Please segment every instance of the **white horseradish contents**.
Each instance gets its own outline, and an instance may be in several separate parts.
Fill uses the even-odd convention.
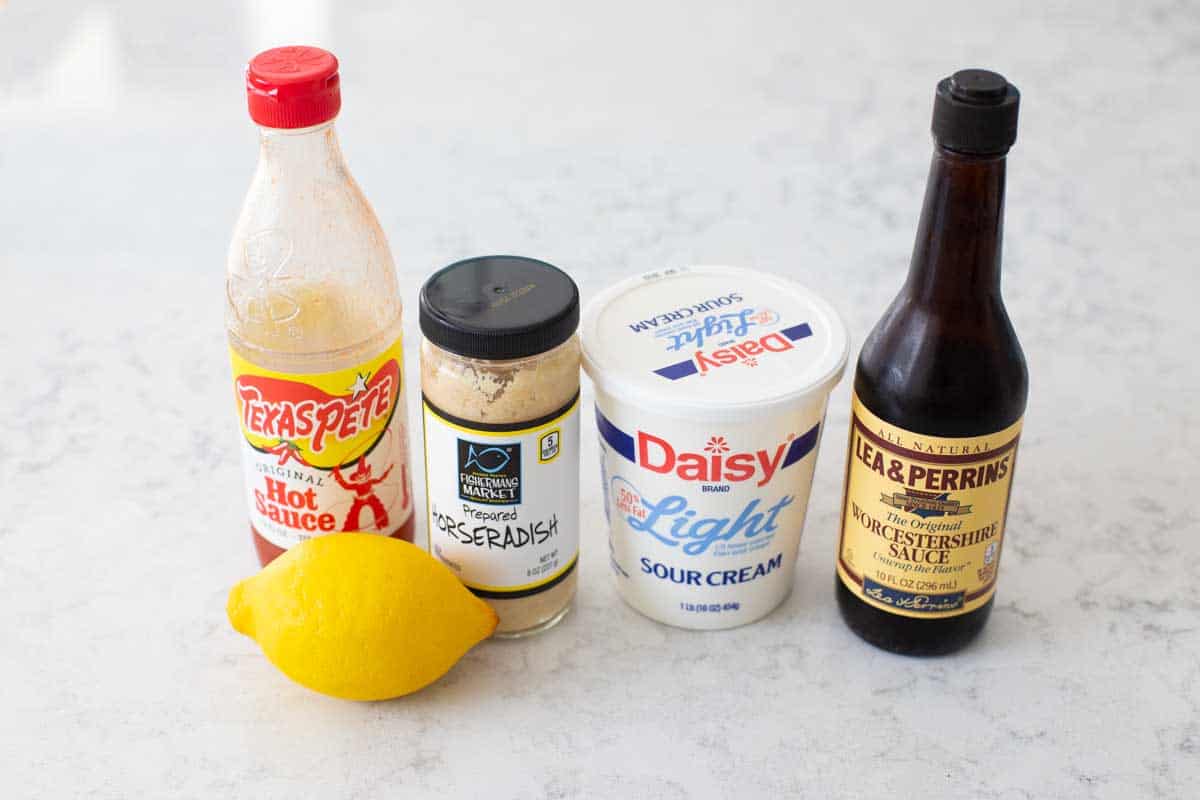
[[[848,338],[842,322],[827,303],[796,284],[770,275],[729,268],[695,267],[641,275],[609,289],[589,304],[582,327],[584,367],[596,386],[595,416],[600,437],[604,499],[609,526],[611,561],[618,592],[633,608],[654,619],[684,628],[719,629],[753,622],[771,612],[790,593],[829,391],[839,380],[847,358]]]
[[[433,275],[421,292],[421,363],[430,552],[457,573],[466,586],[489,602],[500,617],[498,636],[519,636],[550,628],[566,614],[576,591],[578,548],[578,465],[580,346],[575,332],[578,322],[578,292],[570,278],[553,266],[531,259],[497,255],[460,262]]]

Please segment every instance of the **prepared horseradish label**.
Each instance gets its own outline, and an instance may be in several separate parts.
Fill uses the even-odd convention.
[[[235,396],[242,434],[246,490],[252,526],[265,539],[284,550],[314,536],[340,531],[363,531],[393,534],[403,528],[413,510],[407,464],[404,401],[401,374],[402,346],[400,340],[373,359],[345,370],[299,375],[261,369],[232,350]]]
[[[489,598],[518,598],[540,593],[558,584],[575,568],[578,555],[578,397],[577,393],[568,404],[543,418],[508,424],[487,424],[464,420],[434,406],[424,397],[424,425],[430,547],[435,556],[454,570],[462,582],[479,596]]]
[[[994,594],[1020,430],[1021,421],[991,435],[961,438],[927,436],[900,429],[873,415],[855,395],[853,402],[846,484],[837,572],[844,585],[870,605],[895,614],[917,618],[943,618],[969,613],[985,604]]]

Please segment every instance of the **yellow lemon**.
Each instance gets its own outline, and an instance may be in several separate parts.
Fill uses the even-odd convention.
[[[310,539],[280,556],[258,574],[239,583],[231,590],[226,611],[234,629],[256,640],[272,663],[294,681],[321,693],[353,700],[380,700],[414,692],[444,675],[469,649],[492,634],[499,620],[489,605],[469,592],[449,569],[415,545],[375,534],[340,533]]]

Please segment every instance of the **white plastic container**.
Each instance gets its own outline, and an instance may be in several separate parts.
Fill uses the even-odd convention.
[[[686,629],[722,629],[750,623],[768,614],[785,599],[791,588],[828,396],[842,375],[849,350],[845,326],[829,304],[799,285],[771,275],[725,267],[694,267],[647,274],[626,280],[596,297],[585,310],[582,326],[584,368],[595,384],[605,507],[609,523],[611,564],[619,593],[628,604],[650,618]]]

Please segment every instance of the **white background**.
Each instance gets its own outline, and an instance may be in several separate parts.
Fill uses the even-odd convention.
[[[0,12],[0,344],[5,377],[0,417],[0,794],[9,797],[765,797],[1180,798],[1193,795],[1200,772],[1198,448],[1197,294],[1200,13],[1192,2],[859,3],[523,2],[41,2],[10,0]],[[702,635],[658,626],[620,605],[608,580],[593,435],[583,435],[583,547],[579,607],[557,630],[528,642],[483,644],[435,686],[405,700],[365,705],[322,698],[287,682],[224,618],[227,589],[256,568],[246,524],[222,317],[224,250],[257,154],[242,90],[241,66],[256,49],[296,40],[327,45],[343,59],[343,147],[393,243],[410,311],[424,276],[457,258],[498,251],[535,255],[570,270],[586,297],[628,273],[697,261],[746,265],[801,279],[844,312],[856,347],[901,283],[912,243],[930,151],[928,128],[935,80],[965,65],[1002,69],[1024,92],[1020,133],[1009,175],[1004,291],[1029,358],[1032,388],[995,615],[976,646],[952,658],[916,662],[872,650],[841,626],[833,599],[833,563],[849,381],[834,392],[793,595],[777,613],[751,627]],[[414,375],[415,315],[409,313],[409,374]]]

